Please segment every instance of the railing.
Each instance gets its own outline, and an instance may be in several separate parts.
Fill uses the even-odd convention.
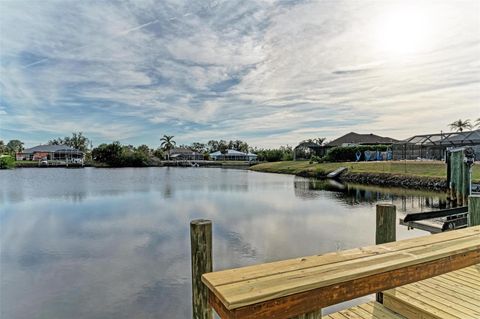
[[[191,225],[192,236],[193,318],[212,319],[211,306],[222,319],[249,319],[274,318],[278,319],[299,318],[321,318],[321,308],[377,292],[377,301],[382,301],[382,296],[379,292],[429,278],[480,263],[480,225],[480,209],[480,196],[471,196],[469,205],[470,228],[395,242],[396,213],[394,205],[377,205],[377,220],[376,245],[362,248],[240,268],[216,272],[212,272],[211,247],[211,221],[194,221]]]

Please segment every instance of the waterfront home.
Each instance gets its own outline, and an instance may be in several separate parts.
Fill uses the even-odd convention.
[[[257,155],[249,152],[247,153],[231,149],[229,149],[224,153],[217,151],[209,154],[210,158],[213,160],[219,160],[234,161],[232,160],[241,161],[256,161],[257,159]]]
[[[203,154],[197,152],[187,148],[183,148],[179,147],[180,148],[175,148],[169,151],[169,158],[172,160],[203,160],[204,158]]]
[[[367,134],[361,134],[353,132],[350,132],[327,143],[322,145],[309,141],[302,142],[294,148],[294,160],[304,159],[308,159],[313,155],[317,156],[322,157],[326,154],[329,149],[335,147],[347,146],[368,145],[391,145],[396,142],[398,142],[398,140],[389,137],[385,137],[377,135],[371,133]]]
[[[449,148],[468,147],[472,148],[475,154],[475,159],[480,160],[480,129],[471,131],[439,133],[416,135],[396,143],[392,147],[394,160],[414,160],[418,159],[439,160],[444,160],[446,152]]]
[[[52,160],[65,161],[76,162],[80,161],[83,162],[84,156],[83,152],[67,145],[39,145],[34,147],[26,149],[20,152],[16,153],[16,161],[29,160],[37,161],[44,160]]]
[[[327,148],[341,146],[345,146],[368,145],[390,145],[399,141],[389,137],[385,137],[377,135],[371,133],[367,134],[361,134],[353,132],[344,135],[330,142],[325,145]]]

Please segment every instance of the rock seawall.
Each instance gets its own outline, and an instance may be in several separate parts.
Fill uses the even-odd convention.
[[[401,187],[413,189],[447,190],[447,180],[439,178],[421,177],[409,176],[386,174],[360,173],[349,173],[347,172],[339,177],[340,180],[344,182],[384,186],[390,186]]]

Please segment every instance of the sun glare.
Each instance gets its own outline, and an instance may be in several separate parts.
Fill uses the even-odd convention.
[[[416,53],[428,49],[431,43],[431,38],[433,29],[432,25],[432,21],[427,11],[415,6],[409,6],[402,8],[397,8],[387,11],[380,15],[377,21],[374,25],[375,31],[375,41],[376,49],[389,54],[398,55],[402,55]]]

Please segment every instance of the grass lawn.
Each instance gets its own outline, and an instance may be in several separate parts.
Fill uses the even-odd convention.
[[[356,173],[385,173],[399,175],[426,177],[446,178],[446,165],[442,162],[399,161],[377,162],[354,162],[332,163],[319,163],[311,164],[307,161],[285,161],[279,162],[262,163],[249,168],[255,171],[301,175],[303,173],[311,173],[322,172],[326,174],[340,167],[347,167],[349,172]],[[472,176],[474,181],[480,181],[480,165],[476,164],[473,168]]]

